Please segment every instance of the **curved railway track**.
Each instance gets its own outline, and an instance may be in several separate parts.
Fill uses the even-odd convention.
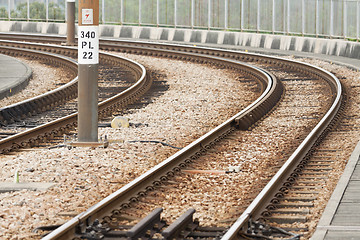
[[[209,56],[202,54],[194,53],[196,54],[177,52],[179,51],[167,50],[160,52],[157,49],[147,48],[142,50],[145,55],[168,57],[200,63],[209,63],[224,67],[231,69],[235,69],[248,75],[252,76],[262,82],[267,82],[258,70],[249,66],[240,63],[235,61],[213,56]],[[269,98],[265,98],[257,103],[256,104],[261,108],[255,108],[242,118],[236,120],[239,127],[243,129],[246,129],[263,116],[274,103],[274,98],[278,98],[280,97],[269,94]],[[10,47],[18,47],[31,49],[37,51],[53,52],[73,56],[77,53],[77,48],[71,48],[67,47],[65,48],[54,45],[14,42],[0,41],[4,45]],[[108,101],[106,101],[99,105],[100,110],[99,111],[101,117],[112,111],[118,106],[121,106],[121,103],[115,105],[110,108]],[[102,59],[110,61],[117,57],[108,53],[102,53],[106,56],[100,56],[100,62]],[[10,150],[9,145],[4,145],[0,149]],[[20,105],[19,109],[24,108],[20,102],[16,107]],[[119,100],[112,100],[110,105]],[[29,114],[30,111],[26,113],[21,113],[24,115]],[[138,76],[140,72],[136,72]],[[70,127],[69,123],[66,123]],[[11,145],[14,145],[12,141]],[[73,120],[75,119],[73,115]]]
[[[77,96],[77,77],[68,83],[54,90],[28,100],[5,107],[0,110],[2,125],[6,126],[6,130],[14,134],[1,140],[0,141],[0,148],[3,153],[17,149],[21,147],[32,146],[57,135],[60,135],[76,126],[77,116],[75,102],[65,105],[62,110],[63,114],[59,114],[60,109],[55,107]],[[114,108],[121,108],[133,102],[140,96],[147,91],[151,83],[151,79],[146,75],[146,71],[144,67],[133,61],[109,54],[103,53],[100,57],[101,66],[100,72],[106,72],[106,64],[110,65],[112,69],[119,67],[127,71],[134,76],[135,84],[123,86],[123,84],[115,82],[115,87],[104,86],[102,90],[103,94],[99,96],[102,101],[99,105],[100,116],[104,117],[113,111]],[[52,63],[61,64],[74,72],[77,71],[77,64],[73,60],[44,52],[22,49],[1,47],[3,54],[27,56],[34,56],[52,61]],[[58,50],[59,53],[73,56],[77,52],[73,49],[66,49]],[[14,129],[18,129],[24,126],[27,130],[14,133]],[[22,121],[26,116],[36,115],[35,118]],[[39,113],[53,109],[45,115],[39,115]],[[110,89],[110,95],[106,93],[106,88]],[[113,74],[111,80],[117,77]],[[129,81],[134,81],[130,77]],[[12,125],[7,124],[12,122]]]
[[[333,94],[333,103],[329,110],[315,128],[310,133],[290,157],[289,159],[250,206],[222,238],[227,239],[238,239],[240,234],[249,234],[248,230],[254,229],[253,225],[249,224],[256,220],[269,217],[275,206],[284,196],[284,192],[289,191],[289,187],[293,185],[296,179],[309,160],[311,155],[329,130],[334,124],[334,120],[338,119],[338,112],[344,104],[341,84],[332,74],[316,67],[283,59],[229,51],[200,48],[194,48],[183,46],[153,44],[150,50],[145,47],[137,47],[126,45],[118,46],[118,43],[111,42],[101,46],[103,49],[165,57],[173,57],[179,52],[192,52],[215,56],[221,61],[227,58],[264,64],[270,64],[293,71],[305,73],[313,78],[323,80],[328,83]],[[250,106],[233,118],[179,152],[137,179],[102,201],[91,209],[81,214],[49,235],[47,239],[67,239],[71,234],[61,231],[66,230],[71,232],[86,233],[86,225],[90,232],[97,228],[96,234],[105,234],[96,219],[101,219],[111,212],[116,215],[113,209],[126,208],[129,203],[137,201],[153,189],[165,182],[187,165],[206,153],[207,149],[213,147],[218,142],[233,132],[236,128],[244,130],[249,128],[252,124],[263,117],[279,98],[282,91],[277,88],[282,84],[276,84],[272,91],[278,94],[271,101],[262,99]],[[172,238],[181,231],[175,231],[175,226],[170,226],[168,230],[163,231],[163,237]],[[190,55],[184,54],[180,59],[191,60]],[[128,231],[128,236],[134,237],[135,233]],[[266,90],[270,90],[272,84],[268,84]],[[259,78],[259,73],[251,73]],[[153,171],[160,174],[153,176]],[[257,106],[260,111],[252,109]],[[221,128],[227,125],[226,130]],[[188,216],[192,215],[190,210]],[[157,214],[162,211],[157,210]],[[166,48],[166,50],[159,49]]]
[[[20,119],[51,109],[77,96],[77,63],[72,59],[59,55],[31,50],[8,47],[0,47],[0,53],[13,56],[26,57],[42,61],[57,67],[60,67],[69,72],[73,78],[73,80],[66,84],[54,90],[28,100],[8,106],[6,106],[0,109],[0,124],[4,126],[15,121],[20,117]]]

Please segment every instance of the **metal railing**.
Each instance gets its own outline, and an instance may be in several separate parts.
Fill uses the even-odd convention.
[[[100,0],[100,20],[102,24],[110,24],[176,27],[225,30],[230,31],[244,31],[322,37],[359,39],[360,31],[360,0]],[[66,21],[66,7],[65,0],[0,0],[0,19],[5,20],[44,21],[50,22],[57,21]]]

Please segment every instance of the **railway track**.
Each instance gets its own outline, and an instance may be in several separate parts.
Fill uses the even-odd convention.
[[[294,180],[297,175],[292,173],[291,170],[284,170],[284,168],[280,168],[280,172],[275,175],[275,177],[279,176],[280,180],[275,181],[273,178],[270,182],[277,182],[272,186],[267,186],[267,192],[262,194],[266,196],[265,199],[256,198],[260,203],[253,203],[249,206],[261,205],[260,210],[256,206],[254,211],[247,209],[243,215],[237,220],[233,226],[223,237],[223,239],[239,238],[239,233],[247,233],[246,229],[250,230],[255,228],[250,223],[264,216],[271,214],[270,210],[274,207],[274,203],[279,202],[288,188],[281,187],[285,178],[291,182],[286,182],[286,187],[294,182]],[[294,62],[290,63],[283,59],[279,59],[268,57],[263,58],[259,55],[241,54],[229,51],[218,51],[211,49],[196,49],[194,50],[188,47],[184,47],[185,50],[181,49],[180,51],[188,51],[201,52],[201,54],[217,55],[226,58],[240,59],[245,61],[260,62],[264,64],[270,63],[282,68],[284,67],[291,70],[295,70],[299,72],[311,72],[311,76],[315,78],[325,80],[329,85],[333,92],[337,94],[334,99],[339,102],[333,104],[330,109],[339,110],[341,103],[341,86],[334,76],[320,69],[309,66],[305,66],[300,63]],[[70,230],[78,233],[86,234],[97,229],[96,234],[101,233],[103,234],[104,228],[99,227],[98,221],[93,220],[97,218],[100,219],[104,216],[103,213],[93,213],[93,211],[97,211],[101,204],[94,206],[95,210],[93,209],[78,216],[71,221],[49,235],[49,238],[60,234],[61,229],[70,228],[70,225],[75,225],[76,230]],[[318,137],[322,138],[326,135],[318,132],[314,133],[314,129],[305,140],[311,140],[308,142],[304,142],[300,145],[305,146],[305,150],[296,149],[297,154],[296,156],[292,155],[286,163],[291,169],[295,169],[295,172],[299,172],[299,168],[296,167],[300,160],[309,158],[309,149],[314,150],[310,147],[319,143]],[[163,177],[154,177],[159,180],[154,182],[153,176],[148,184],[155,187],[167,181],[172,175],[191,162],[197,159],[206,152],[206,147],[200,147],[193,157],[185,158],[184,162],[175,164],[172,168],[176,168],[176,170],[161,170]],[[237,128],[246,129],[254,123],[253,120],[262,118],[262,115],[259,115],[255,114],[250,114],[246,119],[234,118],[231,125]],[[322,128],[328,130],[328,125],[333,125],[332,119],[336,116],[337,112],[325,114],[331,117],[326,120],[322,120],[320,126],[315,127],[318,129]],[[163,52],[159,51],[148,51],[146,54],[169,57],[175,50],[171,49]],[[139,53],[144,49],[138,50],[134,50],[135,48],[126,46],[122,46],[116,51],[128,51],[134,53]],[[132,195],[136,196],[135,192],[138,191],[140,197],[153,189],[148,189],[144,192],[140,190],[132,190]],[[126,202],[134,202],[139,201],[138,197],[132,198],[127,198]],[[218,142],[227,135],[234,131],[231,131],[219,138],[215,138],[214,142]],[[136,180],[134,181],[120,190],[124,191],[124,188],[129,188],[129,185],[133,185],[141,180]],[[264,202],[272,202],[269,206],[268,210],[266,210],[262,207],[265,206]],[[218,237],[222,235],[225,229],[218,229],[217,236]],[[86,223],[84,226],[79,228],[78,222]],[[113,194],[106,199],[109,200],[116,197]],[[118,202],[110,204],[120,206],[122,205]],[[116,50],[109,47],[102,47],[108,50]],[[131,231],[127,231],[127,236],[132,235]],[[299,166],[303,169],[304,160]],[[167,231],[164,231],[163,237],[167,236]],[[125,209],[127,206],[126,204],[121,207]],[[272,216],[277,213],[274,210]],[[91,223],[96,223],[91,227],[90,228]],[[140,177],[143,179],[149,177]],[[109,219],[107,219],[107,223],[109,224]],[[178,47],[175,51],[179,51]],[[278,192],[279,188],[282,191]],[[116,215],[113,211],[113,216]],[[245,220],[241,220],[244,218],[245,213]],[[268,216],[268,221],[271,219]],[[186,59],[190,57],[185,57]],[[214,230],[209,230],[210,232]],[[180,231],[175,231],[179,233]]]
[[[213,56],[207,56],[203,54],[198,54],[184,53],[176,51],[168,50],[164,50],[164,52],[159,52],[157,49],[147,48],[141,50],[147,55],[151,55],[156,56],[160,55],[166,57],[172,57],[176,59],[186,60],[193,61],[200,63],[209,63],[228,68],[232,69],[236,69],[246,74],[251,75],[261,81],[261,77],[257,76],[259,74],[255,69],[249,70],[251,67],[239,64],[239,62],[228,60],[221,58]],[[16,47],[25,48],[37,51],[41,51],[59,53],[69,56],[76,56],[76,48],[64,47],[57,46],[55,45],[27,43],[10,41],[2,41],[1,44],[7,47]],[[241,122],[242,128],[246,128],[262,116],[262,113],[256,115],[250,114],[244,118]],[[2,146],[3,151],[8,151],[12,148],[17,148],[22,145],[26,145],[26,143],[22,143],[18,144],[13,141],[9,145],[6,141]],[[108,108],[106,110],[100,109],[100,117],[114,111],[116,107],[112,106],[112,109],[107,103],[99,106],[100,108],[104,105]],[[102,61],[113,61],[114,55],[103,53],[107,57],[101,56],[99,60],[105,59]],[[264,112],[268,111],[269,103],[266,102],[258,103],[266,106],[265,110],[260,110],[260,112]],[[27,108],[22,106],[23,103],[19,103],[15,108],[20,109],[26,109]],[[71,123],[67,122],[68,127],[69,129],[74,122],[74,115]],[[21,114],[24,115],[29,114],[30,111]],[[248,69],[244,72],[243,69]],[[14,114],[7,114],[11,116]],[[48,103],[44,105],[50,105]],[[138,72],[134,72],[138,74],[139,76]],[[120,106],[121,104],[116,105]],[[130,68],[132,67],[126,66]]]
[[[302,234],[306,235],[309,231],[308,226],[297,227],[291,227],[291,224],[298,223],[306,223],[309,218],[314,205],[313,201],[316,199],[320,187],[314,185],[327,174],[327,170],[329,159],[314,159],[310,160],[310,156],[315,152],[312,146],[316,147],[326,135],[329,130],[327,124],[332,127],[339,116],[334,117],[337,114],[335,110],[334,113],[327,113],[327,115],[332,115],[330,119],[335,118],[335,121],[322,119],[317,127],[319,132],[313,131],[301,145],[307,150],[301,149],[301,146],[294,153],[285,164],[290,166],[291,171],[281,168],[271,181],[278,182],[273,186],[266,186],[277,190],[270,190],[266,193],[263,192],[264,196],[258,198],[269,198],[269,193],[271,200],[267,199],[269,203],[266,208],[261,207],[261,209],[247,211],[239,218],[246,216],[241,231],[246,233],[246,228],[253,234],[264,237],[269,234],[269,230],[265,228],[264,232],[258,234],[259,230],[262,226],[258,229],[254,230],[256,224],[249,226],[248,224],[254,220],[262,219],[264,222],[272,224],[283,223],[279,226],[290,231],[296,232],[296,234]],[[331,73],[325,73],[329,77],[321,77],[330,84],[333,92],[337,92],[334,98],[334,104],[331,108],[336,110],[343,109],[345,100],[342,94],[342,88],[340,83]],[[205,49],[193,49],[185,46],[181,51],[205,52],[216,55],[234,58],[227,50],[220,53],[216,53],[211,50]],[[239,232],[239,228],[234,230],[236,224],[239,224],[239,219],[223,238],[237,238],[237,233],[230,234],[230,231]],[[262,60],[243,57],[241,60],[246,60],[264,62],[260,64],[264,69],[268,69],[263,63],[267,64],[268,60]],[[178,47],[164,46],[159,47],[155,43],[155,47],[171,49],[175,48],[179,49]],[[252,204],[264,205],[263,200],[254,200],[260,202]],[[102,47],[114,50],[105,43]],[[292,71],[294,67],[289,67],[288,70]],[[277,234],[278,230],[273,230],[273,233]],[[315,77],[318,77],[318,73],[314,73]],[[315,118],[321,118],[315,114]],[[292,194],[284,194],[288,192],[292,192]],[[320,134],[323,130],[326,132]],[[309,165],[305,164],[310,161]],[[301,172],[304,168],[304,173]],[[323,175],[320,175],[321,171]]]
[[[76,110],[76,102],[71,100],[77,96],[77,77],[67,84],[49,92],[28,100],[5,107],[0,110],[2,125],[7,127],[3,127],[3,135],[8,136],[0,141],[1,151],[5,153],[22,147],[33,146],[57,135],[60,135],[72,129],[76,126],[77,115]],[[111,113],[114,108],[121,108],[133,102],[140,96],[147,91],[151,83],[151,79],[146,75],[146,71],[144,67],[130,60],[109,54],[103,53],[100,58],[101,65],[99,71],[101,92],[99,99],[100,116],[104,117]],[[6,54],[37,57],[57,64],[61,64],[75,73],[77,70],[77,64],[73,60],[44,52],[15,48],[11,48],[2,47],[2,52]],[[66,49],[58,50],[59,53],[72,56],[76,55],[76,51],[73,49]],[[44,115],[39,113],[47,111]],[[119,83],[119,77],[123,82]],[[35,115],[31,118],[25,117]]]
[[[77,95],[77,63],[72,59],[62,56],[44,52],[40,52],[31,50],[8,47],[0,47],[0,53],[8,55],[26,57],[39,60],[63,69],[68,72],[73,79],[68,83],[54,90],[25,101],[1,108],[0,123],[3,127],[17,120],[39,113],[49,110],[63,103],[76,97]]]

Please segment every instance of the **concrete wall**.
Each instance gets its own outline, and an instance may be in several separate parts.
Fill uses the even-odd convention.
[[[152,40],[173,41],[194,44],[221,44],[233,46],[245,46],[258,48],[273,49],[297,51],[346,57],[360,59],[360,43],[356,42],[351,42],[339,39],[327,39],[278,35],[249,33],[237,32],[197,30],[189,29],[163,28],[131,26],[100,25],[100,33],[101,37],[105,37],[144,40]],[[18,22],[0,21],[0,32],[20,32],[44,34],[66,35],[66,23],[47,23],[25,22]]]

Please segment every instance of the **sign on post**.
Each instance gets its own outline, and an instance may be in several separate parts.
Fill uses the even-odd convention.
[[[99,62],[99,45],[98,26],[79,26],[78,33],[78,39],[79,43],[78,47],[78,63],[81,64],[98,64]]]
[[[88,24],[93,24],[93,9],[82,9],[82,23],[83,25]]]

